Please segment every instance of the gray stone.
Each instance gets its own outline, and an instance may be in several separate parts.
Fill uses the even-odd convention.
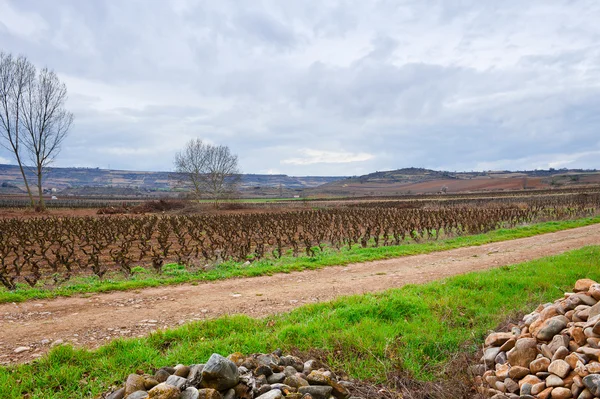
[[[552,358],[552,362],[553,361],[561,359],[565,359],[568,356],[570,352],[568,348],[564,346],[560,346],[555,352]]]
[[[281,383],[285,380],[286,376],[285,373],[274,373],[266,378],[269,384]]]
[[[276,384],[271,384],[271,388],[274,389],[281,390],[284,395],[284,396],[289,392],[295,392],[298,390],[295,388],[283,383],[274,383]]]
[[[149,396],[148,392],[140,390],[140,391],[133,392],[132,394],[128,395],[126,399],[145,399],[149,397]]]
[[[580,299],[585,305],[592,306],[596,304],[597,302],[598,301],[591,296],[590,296],[583,294],[580,293],[575,295],[580,298]]]
[[[183,365],[178,365],[176,368],[174,375],[185,378],[187,378],[190,372],[190,367]]]
[[[255,382],[258,386],[267,385],[268,385],[268,383],[266,377],[263,375],[259,375],[261,376],[256,376],[255,381]],[[241,376],[240,378],[242,378]]]
[[[227,390],[237,385],[239,381],[239,372],[237,366],[230,360],[218,354],[214,353],[203,367],[201,386],[207,388],[212,388],[221,391]]]
[[[187,377],[188,383],[191,386],[197,387],[200,385],[202,377],[202,373],[204,366],[204,364],[197,364],[190,366],[190,371]]]
[[[278,366],[279,366],[279,362],[280,360],[278,356],[274,354],[260,354],[256,359],[259,364],[267,366],[272,368]]]
[[[261,365],[256,368],[254,373],[255,373],[256,376],[265,375],[263,376],[267,377],[273,374],[271,367],[265,365]]]
[[[168,385],[174,386],[181,390],[185,390],[187,386],[188,382],[186,378],[181,377],[174,375],[170,375],[167,379],[165,383]]]
[[[262,385],[258,388],[257,393],[259,396],[268,392],[272,390],[272,389],[271,385],[267,384],[263,384],[265,385]]]
[[[301,372],[304,370],[304,364],[300,358],[293,356],[284,356],[280,358],[280,365],[293,367],[296,371]]]
[[[589,313],[588,320],[598,315],[600,315],[600,302],[598,302],[590,308]]]
[[[329,399],[332,393],[333,388],[329,386],[306,386],[299,388],[298,392],[302,394],[309,394],[315,399]]]
[[[569,343],[569,337],[565,335],[555,335],[552,339],[551,343],[548,345],[551,352],[553,354],[561,347],[568,347]]]
[[[121,388],[108,395],[106,399],[123,399],[125,395],[125,388]]]
[[[595,396],[600,396],[600,374],[591,374],[583,378],[583,382],[587,389]]]
[[[500,353],[500,348],[498,347],[492,347],[487,349],[486,349],[482,358],[482,360],[485,364],[488,369],[493,369],[495,364],[495,360],[496,356]]]
[[[542,328],[538,332],[536,338],[542,341],[548,341],[552,340],[554,336],[558,334],[567,326],[568,320],[566,317],[561,315],[562,316],[555,316],[550,319],[545,321]]]
[[[513,393],[515,393],[519,391],[519,385],[517,382],[510,378],[508,378],[504,380],[504,384],[508,392]]]
[[[257,397],[256,399],[282,399],[283,397],[283,395],[281,391],[277,389],[273,389]]]
[[[522,383],[521,389],[520,391],[521,395],[530,395],[531,393],[532,388],[532,384],[528,383],[524,383],[523,385]]]
[[[199,399],[199,394],[198,390],[194,387],[188,387],[181,393],[180,398],[181,399]]]
[[[525,326],[529,327],[532,323],[539,319],[540,315],[539,313],[533,313],[535,314],[526,315],[523,320]]]
[[[545,382],[547,387],[560,387],[564,386],[564,382],[563,379],[555,375],[552,374],[547,377]]]
[[[296,374],[286,377],[283,383],[287,385],[295,388],[299,388],[301,386],[308,386],[309,384],[306,380],[298,376],[298,374]]]
[[[160,383],[162,383],[166,381],[167,379],[171,374],[166,369],[162,368],[161,367],[155,374],[154,379]]]
[[[315,370],[309,374],[306,379],[310,384],[317,385],[325,385],[333,387],[332,395],[339,399],[344,399],[350,396],[348,391],[341,385],[336,381],[332,373],[326,371],[324,372]]]
[[[126,397],[133,393],[134,392],[142,390],[142,391],[145,390],[144,382],[144,378],[141,376],[137,374],[130,374],[127,379],[125,385],[125,389],[124,396]]]
[[[497,364],[505,364],[508,360],[506,352],[500,352],[493,361]]]
[[[578,399],[594,399],[594,395],[587,389],[584,389],[577,398]]]

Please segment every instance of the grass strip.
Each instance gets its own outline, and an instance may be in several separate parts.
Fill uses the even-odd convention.
[[[571,288],[578,278],[600,279],[600,246],[592,246],[551,257],[482,272],[475,272],[421,285],[411,285],[381,293],[344,297],[330,302],[303,306],[289,313],[258,319],[242,316],[230,316],[212,320],[191,323],[175,329],[156,332],[145,338],[117,340],[94,351],[63,346],[55,348],[47,355],[31,364],[0,368],[0,398],[39,398],[50,399],[95,397],[113,385],[121,385],[129,373],[139,369],[147,371],[166,365],[199,363],[205,361],[214,351],[225,355],[237,351],[244,353],[268,352],[278,348],[288,351],[295,349],[306,351],[316,348],[324,350],[331,367],[348,373],[352,378],[385,383],[387,373],[394,371],[406,372],[419,381],[429,381],[443,378],[445,367],[459,352],[475,353],[487,330],[494,328],[508,316],[530,311],[539,304],[555,299]]]
[[[13,302],[20,302],[32,299],[42,299],[79,294],[120,291],[175,284],[218,280],[236,277],[250,277],[282,273],[379,260],[435,252],[535,236],[600,223],[600,215],[581,219],[545,222],[506,229],[499,229],[484,234],[461,236],[433,241],[392,246],[362,248],[355,246],[350,250],[346,247],[339,250],[327,248],[320,252],[316,247],[316,255],[312,257],[304,256],[294,257],[288,254],[279,259],[269,258],[254,262],[251,266],[245,266],[238,262],[227,261],[208,271],[191,271],[180,265],[166,265],[163,269],[163,274],[158,275],[142,267],[135,267],[138,272],[133,277],[127,278],[119,274],[114,274],[99,280],[96,276],[74,277],[66,283],[38,288],[31,288],[23,284],[13,291],[0,288],[0,303]]]

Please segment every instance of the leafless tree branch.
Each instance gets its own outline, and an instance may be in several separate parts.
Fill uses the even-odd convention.
[[[21,133],[23,113],[22,107],[22,103],[28,83],[35,77],[35,68],[25,57],[21,56],[15,58],[11,55],[0,51],[0,144],[11,152],[14,156],[20,169],[21,174],[30,200],[30,205],[34,208],[34,199],[26,176],[22,159],[21,150],[22,137]]]
[[[220,145],[218,146],[204,143],[199,139],[192,139],[186,145],[185,149],[175,155],[175,166],[176,172],[183,176],[185,180],[191,184],[194,194],[197,199],[201,199],[205,196],[211,198],[214,202],[216,208],[219,204],[222,199],[229,198],[232,194],[236,192],[240,181],[240,172],[238,168],[238,157],[230,152],[229,147]]]
[[[32,74],[25,85],[24,94],[20,103],[22,111],[22,124],[24,132],[22,136],[22,141],[31,161],[35,167],[35,172],[37,179],[39,206],[42,211],[45,207],[42,182],[45,169],[56,157],[73,121],[73,115],[64,108],[67,98],[67,89],[65,84],[60,82],[55,72],[43,67],[37,74]]]

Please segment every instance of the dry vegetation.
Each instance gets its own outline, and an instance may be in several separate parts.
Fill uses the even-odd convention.
[[[440,237],[482,233],[501,227],[508,227],[541,220],[554,220],[593,215],[600,205],[600,194],[545,196],[528,199],[501,198],[492,201],[479,199],[446,201],[444,206],[433,206],[425,202],[367,202],[345,207],[271,213],[241,213],[202,215],[79,217],[49,217],[22,219],[18,218],[0,220],[0,282],[9,290],[15,289],[18,283],[25,283],[34,288],[40,280],[51,278],[57,282],[69,280],[73,275],[92,274],[101,278],[110,270],[119,270],[128,277],[136,265],[150,265],[159,274],[165,264],[172,262],[189,267],[197,267],[210,262],[257,260],[266,257],[279,258],[288,253],[297,257],[301,252],[311,257],[326,247],[334,248],[371,247],[398,245],[411,241],[436,240]],[[142,211],[161,211],[184,207],[182,203],[153,202],[143,205]]]

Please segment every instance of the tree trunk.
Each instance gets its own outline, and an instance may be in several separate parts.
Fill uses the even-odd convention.
[[[41,168],[38,168],[37,176],[38,180],[38,186],[39,202],[38,207],[39,205],[39,210],[40,212],[45,210],[45,205],[43,197],[42,178],[42,172]]]
[[[35,208],[35,204],[33,196],[29,185],[26,177],[24,169],[21,162],[20,157],[18,154],[16,154],[17,162],[19,166],[23,179],[27,192],[28,196],[30,200],[30,205],[32,209]]]

